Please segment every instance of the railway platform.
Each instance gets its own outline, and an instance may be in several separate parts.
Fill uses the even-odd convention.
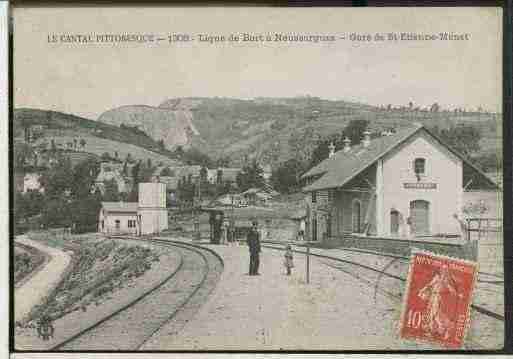
[[[260,259],[260,276],[248,276],[249,253],[246,245],[211,245],[206,241],[199,242],[181,238],[174,238],[181,241],[196,243],[213,249],[224,259],[224,271],[214,292],[193,319],[178,333],[166,332],[165,328],[142,349],[157,350],[360,350],[404,350],[443,349],[432,344],[409,341],[398,338],[397,325],[400,316],[403,285],[393,276],[406,276],[408,267],[406,262],[390,257],[384,257],[377,254],[346,251],[339,249],[311,249],[312,254],[325,255],[383,270],[392,276],[388,278],[377,273],[361,270],[350,264],[338,266],[323,258],[310,256],[310,283],[306,283],[306,256],[301,253],[295,253],[293,274],[289,278],[283,265],[283,244],[264,243]],[[486,316],[480,313],[475,313],[466,344],[466,349],[495,349],[501,347],[503,339],[503,322]],[[292,247],[300,252],[305,248]]]
[[[395,325],[400,315],[401,303],[379,293],[375,301],[373,287],[358,280],[352,275],[327,266],[312,258],[310,284],[305,281],[305,257],[297,254],[294,260],[295,267],[291,276],[287,276],[283,263],[283,252],[269,248],[263,248],[260,257],[260,276],[248,276],[249,253],[245,245],[212,245],[200,243],[213,249],[224,259],[224,270],[214,292],[191,321],[178,333],[173,333],[164,326],[154,338],[146,343],[142,350],[309,350],[415,349],[432,348],[426,344],[407,342],[398,338]],[[190,240],[174,238],[185,241]]]

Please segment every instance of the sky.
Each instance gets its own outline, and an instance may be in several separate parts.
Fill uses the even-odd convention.
[[[233,98],[315,96],[327,99],[339,99],[376,105],[407,105],[411,100],[415,105],[428,106],[437,101],[442,107],[475,109],[479,106],[498,113],[502,108],[502,17],[500,8],[278,8],[252,7],[130,8],[47,8],[14,8],[14,107],[29,107],[60,111],[95,119],[103,112],[120,106],[142,104],[156,107],[168,98],[181,97],[229,97]],[[223,35],[227,37],[232,33],[272,34],[277,33],[328,34],[347,39],[321,43],[301,42],[226,42],[214,44],[199,41],[176,43],[78,43],[48,42],[48,36],[68,34],[115,34],[119,33],[155,34],[164,37],[172,33]],[[469,40],[441,41],[350,41],[349,36],[353,33],[369,35],[406,32],[437,34],[442,31],[469,34]]]

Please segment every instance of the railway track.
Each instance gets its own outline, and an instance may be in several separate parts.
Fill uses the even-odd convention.
[[[391,278],[402,282],[406,282],[406,278],[396,274],[388,273],[385,269],[373,267],[365,264],[349,260],[320,254],[310,253],[311,256],[335,262],[336,263],[343,263],[358,267],[378,274],[381,277]],[[504,316],[500,314],[478,305],[472,305],[472,309],[482,314],[497,320],[504,322]],[[277,246],[279,242],[271,241],[262,241],[264,247],[279,250],[284,250],[282,242]],[[382,257],[390,257],[397,261],[403,261],[408,258],[401,256],[383,254]],[[306,254],[306,251],[302,251],[295,249],[294,252],[302,254]],[[348,251],[368,253],[364,251],[348,249]],[[372,254],[378,255],[376,252]],[[336,269],[340,270],[340,266]]]
[[[374,300],[377,301],[377,294],[379,293],[391,299],[399,304],[402,302],[403,290],[406,279],[397,273],[393,273],[387,272],[392,268],[397,269],[392,266],[398,262],[404,262],[405,257],[390,255],[383,256],[393,258],[386,266],[379,268],[349,260],[310,252],[310,256],[317,258],[325,265],[347,274],[369,286],[374,288]],[[504,316],[481,306],[474,304],[470,306],[474,313],[474,320],[478,320],[481,325],[490,326],[495,321],[504,324]],[[467,336],[467,349],[474,349],[481,350],[489,348],[481,342]],[[262,241],[262,247],[284,251],[283,243],[273,242],[270,246],[267,241]],[[307,251],[301,251],[296,249],[292,251],[294,252],[305,255]],[[364,251],[356,250],[352,252],[371,253]],[[364,271],[354,271],[355,266]],[[377,252],[372,254],[378,255]]]
[[[57,351],[108,350],[135,350],[146,349],[158,338],[160,329],[165,325],[168,336],[169,331],[178,332],[197,311],[214,288],[221,273],[224,265],[222,259],[213,251],[207,248],[182,242],[153,239],[145,239],[145,241],[164,246],[171,246],[180,254],[181,262],[175,271],[168,276],[164,281],[132,301],[128,304],[81,331],[53,346],[50,350]],[[141,240],[140,238],[122,237],[132,240]]]
[[[372,255],[376,255],[382,257],[391,258],[395,258],[402,262],[409,263],[410,258],[403,256],[391,254],[381,253],[373,251],[364,250],[353,248],[336,248],[339,250],[347,252],[359,253]],[[490,277],[496,278],[499,280],[486,280],[478,279],[478,282],[492,284],[500,286],[504,286],[504,281],[503,277],[496,274],[485,272],[479,271],[478,273],[485,276]],[[293,245],[297,247],[306,247],[306,244],[291,242],[269,241],[262,241],[262,243],[276,244],[279,245],[289,244]]]

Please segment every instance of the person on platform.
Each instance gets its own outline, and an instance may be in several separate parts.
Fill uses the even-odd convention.
[[[259,254],[261,250],[260,241],[260,233],[258,229],[258,224],[257,220],[252,222],[252,227],[249,232],[247,236],[247,243],[249,248],[250,256],[249,271],[249,275],[259,275],[258,268],[259,270]]]
[[[291,274],[291,270],[294,266],[293,261],[293,254],[292,250],[291,245],[287,245],[286,248],[286,250],[284,256],[284,266],[286,267],[287,275],[290,276]]]
[[[298,234],[297,237],[298,241],[304,241],[304,236],[306,227],[306,223],[304,219],[300,219],[299,226]]]
[[[466,224],[464,220],[460,219],[458,214],[454,213],[456,214],[453,214],[453,218],[458,222],[460,233],[461,238],[466,240],[470,238],[468,234],[469,233],[467,224]]]
[[[229,225],[227,217],[222,220],[222,226],[221,230],[222,230],[221,240],[221,244],[228,244],[228,229]]]

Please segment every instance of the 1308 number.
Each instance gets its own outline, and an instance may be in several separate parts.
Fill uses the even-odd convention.
[[[187,34],[171,34],[168,36],[169,42],[185,42],[192,41],[192,39],[191,35]]]

